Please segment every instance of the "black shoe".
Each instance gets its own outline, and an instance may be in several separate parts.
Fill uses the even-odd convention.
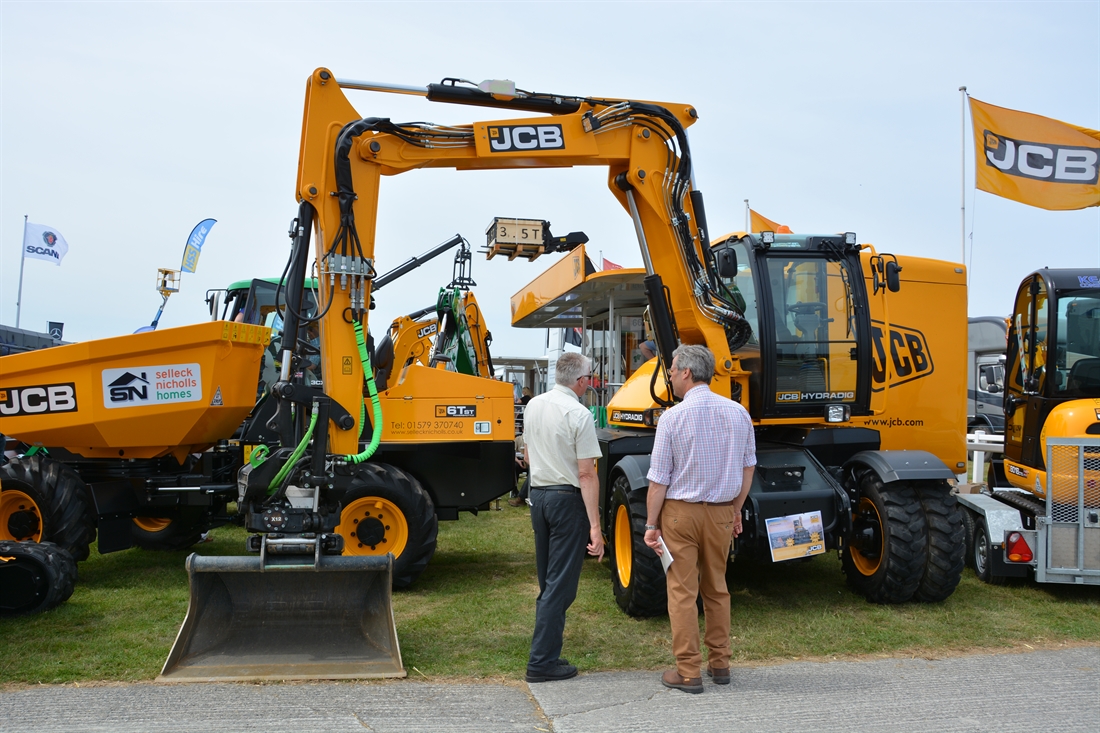
[[[574,665],[558,663],[553,669],[542,672],[535,672],[528,670],[525,678],[528,683],[535,683],[564,680],[572,678],[576,676],[578,671]]]

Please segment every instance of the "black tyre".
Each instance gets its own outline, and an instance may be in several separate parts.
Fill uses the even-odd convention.
[[[995,574],[992,569],[992,546],[989,536],[989,531],[984,519],[978,518],[975,523],[975,531],[972,554],[972,560],[975,573],[981,581],[993,585],[1004,585],[1007,579],[1005,576]]]
[[[436,550],[438,523],[431,498],[416,479],[400,469],[386,464],[365,463],[355,467],[351,485],[342,498],[341,520],[335,531],[344,537],[344,555],[383,555],[391,551],[394,556],[393,588],[409,587],[423,571]]]
[[[613,592],[619,607],[629,615],[636,617],[652,617],[667,613],[667,595],[666,580],[660,560],[653,550],[644,543],[645,526],[647,515],[645,490],[630,491],[628,479],[619,473],[612,481],[612,496],[609,521],[609,550]]]
[[[923,508],[927,530],[927,549],[923,576],[913,599],[919,602],[932,603],[942,602],[952,594],[960,581],[966,558],[966,531],[963,518],[966,510],[960,506],[957,497],[950,493],[950,485],[940,481],[922,481],[913,484]]]
[[[182,513],[172,518],[150,517],[134,517],[132,525],[133,544],[147,551],[174,551],[186,549],[199,542],[205,529],[200,511],[197,516]]]
[[[907,602],[914,597],[924,576],[927,547],[927,531],[924,512],[916,492],[910,485],[900,482],[884,485],[874,472],[866,471],[858,479],[858,498],[853,507],[853,537],[843,557],[843,569],[850,587],[871,602],[883,604]]]
[[[86,560],[89,554],[89,545],[96,538],[95,520],[90,506],[87,489],[77,473],[66,465],[40,455],[15,458],[0,468],[0,540],[51,542],[65,550],[77,561]]]
[[[72,595],[77,573],[76,562],[68,552],[52,543],[0,541],[0,616],[15,616],[36,614],[52,609],[65,601]]]

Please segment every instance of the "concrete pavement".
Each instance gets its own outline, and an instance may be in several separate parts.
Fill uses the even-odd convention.
[[[674,733],[680,731],[883,731],[943,733],[1032,729],[1092,732],[1100,719],[1100,646],[1013,654],[977,655],[935,660],[906,659],[830,662],[797,662],[733,668],[730,686],[715,686],[705,679],[705,694],[691,695],[662,687],[657,672],[589,673],[568,681],[528,685],[520,682],[439,683],[414,680],[352,683],[165,685],[44,686],[0,693],[0,731],[116,733],[194,731],[392,732],[441,731],[552,731],[556,733],[615,731]]]

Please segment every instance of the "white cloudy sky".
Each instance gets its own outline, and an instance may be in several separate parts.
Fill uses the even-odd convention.
[[[882,250],[960,261],[960,84],[981,100],[1100,129],[1100,2],[848,3],[819,2],[297,3],[3,2],[0,15],[0,322],[14,326],[23,217],[58,228],[72,247],[62,267],[27,260],[21,326],[44,331],[48,320],[66,322],[65,339],[84,340],[131,332],[152,319],[160,300],[153,288],[157,267],[178,267],[186,236],[199,219],[217,218],[197,269],[168,304],[162,328],[205,318],[204,293],[235,280],[281,273],[288,252],[287,225],[295,211],[294,189],[305,79],[322,65],[341,77],[423,86],[446,77],[513,79],[522,89],[691,103],[701,112],[691,139],[712,232],[741,229],[746,197],[759,212],[800,232],[853,231]],[[458,232],[478,246],[492,216],[547,218],[556,233],[584,230],[593,250],[624,266],[642,264],[630,220],[607,192],[602,169],[502,172],[418,171],[384,181],[376,256],[382,272]],[[974,191],[972,153],[968,153],[966,203],[971,316],[1006,313],[1020,277],[1041,266],[1100,266],[1100,210],[1047,212]],[[499,355],[541,355],[544,335],[509,328],[508,297],[549,264],[476,259],[473,272]],[[347,92],[362,115],[458,124],[507,115],[490,110],[435,104],[413,97]],[[451,257],[445,256],[379,294],[376,331],[396,315],[428,305],[451,276]]]

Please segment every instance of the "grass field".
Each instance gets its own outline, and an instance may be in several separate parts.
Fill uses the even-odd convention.
[[[863,655],[943,656],[976,650],[1020,649],[1095,643],[1100,639],[1100,592],[1094,587],[1040,586],[1028,581],[997,588],[980,583],[968,569],[956,593],[941,605],[871,605],[847,590],[835,552],[808,561],[769,566],[735,562],[728,575],[732,597],[734,664],[790,659],[847,657]],[[526,509],[503,506],[505,510],[462,515],[460,521],[441,523],[437,554],[414,588],[394,593],[394,609],[404,662],[411,677],[435,679],[465,677],[521,679],[525,666],[537,592],[531,527]],[[0,684],[152,680],[159,672],[186,612],[188,593],[183,552],[157,553],[133,549],[104,556],[96,554],[80,565],[80,579],[72,599],[54,611],[34,617],[0,620]],[[583,671],[657,669],[672,662],[668,618],[633,619],[621,613],[611,594],[610,571],[606,558],[602,565],[590,560],[585,564],[577,600],[569,612],[563,653]],[[227,526],[213,531],[214,541],[193,548],[203,554],[242,554],[245,532]]]

